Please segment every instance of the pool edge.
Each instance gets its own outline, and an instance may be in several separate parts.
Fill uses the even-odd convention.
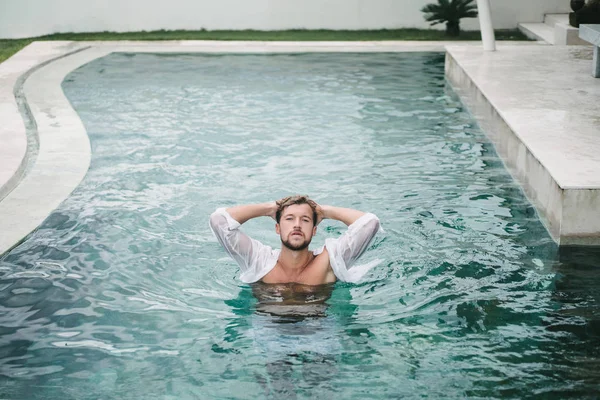
[[[87,171],[91,158],[91,151],[86,131],[77,115],[62,92],[61,84],[66,74],[74,69],[70,66],[65,70],[55,70],[55,64],[90,47],[82,43],[68,42],[55,42],[47,43],[35,42],[11,60],[13,88],[11,119],[20,121],[20,129],[13,129],[7,132],[15,140],[28,145],[20,155],[20,162],[17,157],[11,157],[12,168],[19,161],[19,166],[14,173],[1,183],[5,195],[0,202],[0,255],[16,246],[42,223],[45,218],[78,186]],[[11,82],[6,80],[0,89],[5,91]],[[56,117],[47,118],[54,110],[58,111]],[[54,74],[49,72],[54,68]],[[4,151],[14,151],[9,148]]]
[[[600,207],[600,187],[581,187],[560,183],[549,168],[539,158],[531,147],[523,140],[524,132],[519,131],[528,125],[511,124],[511,111],[497,104],[497,97],[489,87],[485,88],[480,75],[481,71],[468,70],[461,62],[462,54],[458,54],[451,48],[447,48],[445,68],[447,79],[491,141],[508,170],[521,187],[538,212],[540,219],[555,242],[561,246],[600,246],[600,219],[597,212]]]

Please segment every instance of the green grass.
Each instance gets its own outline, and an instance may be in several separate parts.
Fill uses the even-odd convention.
[[[0,38],[0,63],[33,41],[69,40],[76,41],[93,41],[100,40],[104,41],[127,40],[149,41],[158,40],[226,40],[271,41],[380,41],[389,40],[422,41],[473,40],[481,40],[480,31],[462,31],[459,37],[447,37],[443,31],[437,30],[409,29],[385,29],[381,30],[301,30],[267,31],[244,30],[238,31],[208,31],[204,30],[194,31],[177,30],[173,31],[148,31],[119,33],[111,32],[77,33],[60,33],[33,38],[9,40]],[[497,30],[496,35],[496,40],[528,40],[525,36],[517,30]]]
[[[32,39],[16,39],[14,40],[0,39],[0,62],[5,60],[32,42]]]

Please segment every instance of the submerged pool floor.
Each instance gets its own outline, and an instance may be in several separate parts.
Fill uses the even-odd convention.
[[[547,233],[534,208],[505,168],[489,141],[444,79],[444,53],[392,54],[196,55],[115,54],[96,60],[69,74],[62,87],[89,133],[93,157],[83,183],[25,241],[0,258],[0,395],[9,398],[317,398],[509,397],[570,398],[594,397],[600,387],[599,252],[592,249],[559,249]],[[294,310],[263,307],[260,294],[237,280],[237,268],[221,249],[207,227],[207,216],[218,206],[270,200],[291,193],[308,193],[320,202],[357,208],[377,213],[385,229],[364,256],[386,260],[359,285],[335,284],[319,308]],[[276,247],[272,220],[250,221],[245,229],[256,238]],[[325,221],[313,243],[315,247],[343,232],[343,226]]]

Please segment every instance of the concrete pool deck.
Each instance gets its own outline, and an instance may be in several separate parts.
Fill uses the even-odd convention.
[[[497,151],[513,176],[521,185],[529,199],[534,204],[551,236],[559,245],[600,245],[600,79],[593,78],[589,71],[593,53],[592,46],[525,46],[505,45],[493,53],[478,51],[474,48],[448,46],[446,55],[446,76],[493,143]]]
[[[446,51],[446,75],[492,141],[510,171],[536,207],[553,238],[561,245],[600,245],[600,114],[600,80],[590,77],[589,67],[592,56],[592,46],[563,47],[542,45],[533,42],[498,44],[498,52],[484,53],[479,42],[242,42],[170,41],[166,42],[35,42],[0,65],[0,224],[0,255],[12,248],[37,227],[74,190],[84,177],[91,159],[90,143],[82,123],[62,92],[61,83],[69,72],[95,59],[114,52],[191,53],[243,53],[368,52]]]

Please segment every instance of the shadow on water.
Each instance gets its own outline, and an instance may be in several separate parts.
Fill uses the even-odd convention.
[[[585,397],[592,396],[596,398],[600,392],[600,248],[573,247],[559,248],[558,257],[559,262],[555,268],[556,274],[555,287],[552,293],[552,299],[555,303],[556,309],[548,315],[548,320],[544,322],[546,329],[561,336],[561,340],[553,343],[555,353],[560,355],[560,361],[556,366],[555,373],[563,379],[579,383],[576,391],[572,395]]]

